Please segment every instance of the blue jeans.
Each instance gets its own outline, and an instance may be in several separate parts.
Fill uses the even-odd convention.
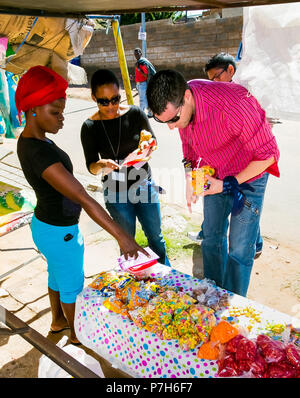
[[[249,184],[255,189],[255,192],[244,190],[248,204],[244,206],[242,212],[238,215],[229,217],[231,213],[233,202],[233,197],[229,194],[223,194],[209,195],[204,197],[204,211],[203,234],[202,248],[204,271],[204,276],[215,281],[217,285],[242,296],[246,296],[250,280],[250,277],[256,250],[256,244],[259,228],[260,218],[262,210],[265,190],[269,174],[265,173],[262,177]]]
[[[259,226],[258,233],[258,234],[256,242],[256,253],[261,252],[263,247],[263,239],[260,233],[260,228]],[[198,234],[197,237],[199,240],[203,240],[203,224],[202,222],[201,229]]]
[[[126,231],[132,236],[135,237],[136,229],[136,218],[139,221],[147,239],[149,247],[159,256],[159,262],[168,266],[171,266],[166,253],[166,246],[161,229],[161,217],[159,200],[158,195],[158,189],[153,181],[143,181],[135,191],[126,191],[110,194],[107,189],[104,192],[105,205],[112,218]]]
[[[147,87],[147,81],[144,82],[138,83],[136,83],[136,85],[139,96],[139,102],[141,110],[145,112],[147,109],[148,111],[148,105],[146,93]]]

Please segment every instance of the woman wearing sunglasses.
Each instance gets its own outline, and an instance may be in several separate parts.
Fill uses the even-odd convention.
[[[147,130],[155,138],[147,117],[137,106],[127,106],[119,104],[121,99],[118,80],[114,73],[106,69],[100,69],[95,72],[91,79],[91,96],[98,106],[98,111],[84,122],[81,129],[81,139],[87,167],[90,173],[95,175],[102,174],[102,178],[105,206],[114,220],[122,226],[128,233],[134,237],[136,232],[136,221],[139,221],[147,238],[149,247],[159,256],[159,262],[166,265],[170,265],[166,252],[166,247],[161,228],[161,218],[158,194],[158,189],[151,177],[151,170],[147,161],[140,167],[121,167],[123,160],[132,152],[138,148],[141,130]]]

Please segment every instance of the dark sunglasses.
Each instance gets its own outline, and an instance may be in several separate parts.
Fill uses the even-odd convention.
[[[97,105],[98,104],[102,106],[107,106],[111,103],[113,105],[115,105],[119,103],[121,98],[121,95],[118,95],[111,98],[112,99],[100,98],[96,98]]]
[[[159,119],[154,115],[153,116],[154,120],[160,123],[174,123],[178,121],[180,119],[181,115],[181,109],[184,104],[182,103],[179,107],[178,109],[180,109],[177,114],[178,115],[176,115],[171,119],[167,121],[162,121]]]

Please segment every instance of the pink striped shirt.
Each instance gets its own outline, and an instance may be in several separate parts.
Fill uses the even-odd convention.
[[[197,167],[199,158],[203,159],[198,166],[209,165],[216,169],[216,177],[223,179],[227,176],[234,176],[247,167],[251,161],[265,160],[273,156],[276,162],[268,168],[267,172],[279,177],[278,161],[280,153],[269,123],[266,119],[265,112],[254,97],[248,93],[247,89],[240,85],[234,83],[214,82],[206,80],[192,80],[188,82],[195,100],[196,110],[192,121],[185,129],[179,129],[182,142],[183,154],[186,159],[192,161],[192,168]],[[251,181],[260,177],[262,173],[251,179]]]

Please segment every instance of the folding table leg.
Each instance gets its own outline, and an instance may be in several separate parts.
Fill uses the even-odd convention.
[[[29,326],[20,319],[0,305],[0,321],[10,328],[13,334],[16,330],[24,329],[20,336],[48,357],[72,376],[76,378],[99,378],[99,376],[79,362],[66,352],[59,347],[54,343]]]

